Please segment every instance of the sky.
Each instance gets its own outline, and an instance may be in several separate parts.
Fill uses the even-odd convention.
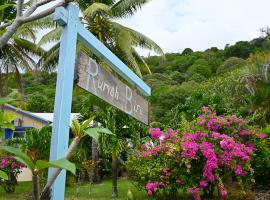
[[[117,20],[122,24],[134,29],[144,34],[156,42],[166,53],[171,52],[181,52],[188,47],[196,51],[205,50],[212,47],[224,48],[226,44],[233,44],[238,41],[243,40],[250,40],[261,35],[260,29],[270,25],[270,11],[269,13],[270,4],[270,0],[152,0],[144,6],[133,16],[126,19]],[[149,51],[141,51],[142,54],[148,55]]]

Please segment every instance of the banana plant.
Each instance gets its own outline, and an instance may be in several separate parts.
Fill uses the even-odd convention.
[[[74,136],[70,145],[64,157],[67,160],[69,160],[81,141],[84,137],[90,137],[98,141],[100,134],[114,135],[109,129],[100,127],[89,127],[91,123],[95,119],[95,115],[86,120],[81,123],[77,120],[73,120],[70,128]],[[61,171],[61,168],[57,168],[47,182],[41,194],[41,199],[45,197],[49,192],[52,185]]]
[[[44,170],[50,167],[60,169],[65,169],[69,171],[74,174],[76,173],[76,167],[74,163],[72,163],[66,159],[65,158],[57,160],[52,161],[38,160],[35,162],[26,154],[20,150],[20,149],[8,146],[3,146],[3,150],[15,156],[15,159],[27,166],[27,168],[31,170],[32,174],[32,183],[33,183],[32,187],[32,191],[34,200],[39,200],[40,198],[39,177],[43,170]]]

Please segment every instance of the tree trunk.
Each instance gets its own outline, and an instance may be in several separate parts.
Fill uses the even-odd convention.
[[[42,192],[41,195],[40,199],[43,199],[46,194],[48,194],[48,192],[50,189],[52,185],[56,179],[57,177],[60,173],[62,169],[58,169],[60,168],[56,169],[55,168],[54,172],[49,179]],[[76,149],[81,139],[80,137],[75,137],[72,141],[64,157],[65,159],[69,160]],[[63,184],[65,184],[64,182]]]
[[[38,175],[34,175],[33,173],[32,180],[33,183],[32,184],[32,189],[33,199],[35,200],[39,200],[40,191],[39,184],[39,177]]]
[[[96,167],[94,167],[91,169],[92,171],[91,183],[98,183],[102,180],[101,179],[99,172],[98,166]],[[92,138],[92,160],[96,162],[99,160],[98,149],[98,145],[96,141]]]
[[[117,163],[117,158],[114,154],[112,157],[112,196],[113,198],[118,197],[117,181],[118,174]]]
[[[94,167],[90,170],[92,170],[92,173],[90,173],[94,176],[91,177],[91,183],[100,183],[101,181],[101,177],[100,175],[98,166],[96,167]],[[92,153],[91,151],[92,156],[92,160],[96,162],[99,161],[98,145],[96,141],[92,138]],[[93,106],[93,110],[95,113],[99,112],[99,107],[97,106]],[[94,124],[96,123],[94,120]]]
[[[3,82],[4,84],[3,77],[2,70],[0,68],[0,97],[3,97],[4,95],[4,85]]]
[[[17,67],[15,67],[15,78],[18,86],[18,90],[20,93],[24,93],[23,92],[22,80],[21,75]]]

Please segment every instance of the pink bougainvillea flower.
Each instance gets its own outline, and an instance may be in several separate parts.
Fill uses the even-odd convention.
[[[17,165],[15,163],[11,163],[11,168],[13,169],[17,168]]]
[[[157,146],[147,151],[143,152],[143,156],[146,158],[151,156],[156,155],[160,152],[161,152],[166,149],[165,148],[163,145],[158,145],[160,146]]]
[[[208,106],[204,106],[200,109],[206,113],[210,111],[209,107]]]
[[[260,134],[259,137],[261,139],[262,139],[269,137],[265,134]]]
[[[177,139],[173,139],[172,142],[174,144],[178,143],[178,140]]]
[[[204,126],[206,125],[206,119],[205,121],[204,119],[200,121],[199,124],[199,125],[203,127]]]
[[[218,140],[219,139],[221,134],[217,132],[213,131],[212,135],[214,140]]]
[[[253,134],[249,131],[247,130],[242,129],[244,130],[240,130],[239,134],[242,136],[248,136]]]
[[[238,176],[243,176],[247,174],[243,171],[243,170],[241,166],[238,164],[236,164],[235,168],[234,172],[235,170],[235,175]]]
[[[8,161],[7,159],[3,159],[1,162],[2,167],[5,167]]]
[[[195,200],[201,200],[200,193],[200,189],[196,188],[189,188],[188,190],[193,196]]]
[[[171,137],[167,134],[161,134],[159,138],[161,140],[166,140],[170,138]]]
[[[175,131],[171,130],[173,129],[168,129],[168,135],[171,137],[177,137],[178,135],[178,131],[177,130]]]
[[[202,187],[203,188],[208,186],[208,182],[205,180],[203,180],[199,182],[200,187]]]
[[[183,184],[183,181],[178,179],[175,181],[177,184]]]
[[[199,147],[197,143],[192,141],[187,141],[189,142],[183,142],[181,145],[183,149],[182,153],[181,154],[182,157],[185,157],[191,160],[193,160],[195,156],[197,151],[198,151]]]
[[[152,138],[155,139],[159,139],[161,135],[161,130],[158,128],[150,128],[149,132]]]
[[[222,198],[227,198],[228,193],[226,188],[225,188],[223,184],[222,183],[219,187],[219,193]]]

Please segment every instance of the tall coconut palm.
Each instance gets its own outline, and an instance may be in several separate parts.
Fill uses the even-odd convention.
[[[132,15],[144,4],[149,1],[145,0],[125,0],[115,1],[113,0],[89,1],[78,0],[78,5],[83,11],[83,22],[88,30],[90,31],[113,52],[120,58],[138,75],[142,78],[142,74],[147,74],[151,73],[150,69],[142,58],[134,48],[139,47],[152,50],[159,54],[163,54],[161,48],[154,42],[143,34],[124,26],[116,22],[119,19]],[[52,69],[55,65],[57,61],[59,50],[59,43],[56,43],[41,60],[39,63],[48,69]],[[47,34],[40,40],[39,45],[42,45],[49,42],[58,42],[60,38],[60,29],[56,28]],[[78,49],[82,49],[87,52],[87,51],[80,43]]]
[[[46,52],[35,44],[36,40],[36,35],[38,31],[42,28],[46,28],[50,26],[49,18],[38,21],[36,21],[30,24],[26,24],[20,27],[15,33],[5,46],[0,50],[0,88],[3,92],[3,78],[2,74],[5,72],[7,76],[11,71],[15,76],[18,86],[19,90],[22,91],[21,75],[19,74],[22,72],[30,72],[36,69],[36,63],[35,59],[41,56]],[[5,30],[0,30],[0,35],[2,35]]]

